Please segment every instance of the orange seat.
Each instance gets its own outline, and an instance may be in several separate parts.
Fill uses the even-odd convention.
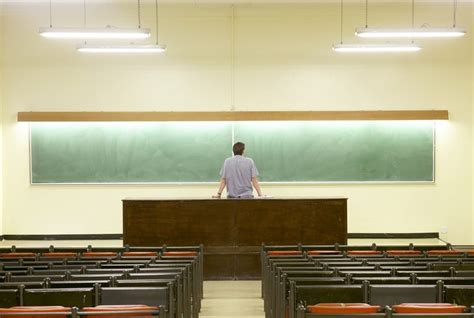
[[[3,316],[4,317],[30,318],[64,318],[68,317],[71,313],[71,308],[60,306],[15,306],[17,307],[5,308],[0,308],[0,317],[4,314],[16,314],[13,316]],[[59,314],[51,315],[46,314],[48,313],[60,313],[63,312],[67,314],[63,315],[57,315]],[[29,312],[30,314],[37,313],[46,313],[40,315],[28,315]],[[22,313],[25,313],[25,315],[18,315]]]
[[[407,255],[421,255],[422,252],[418,250],[387,250],[387,254],[390,255],[396,256]]]
[[[77,256],[76,253],[70,252],[50,252],[48,253],[44,253],[43,252],[42,257],[53,258],[74,258]]]
[[[269,256],[287,256],[298,255],[302,255],[302,251],[296,250],[277,250],[275,251],[268,251],[267,254]]]
[[[198,256],[198,252],[192,251],[170,251],[169,252],[165,252],[164,251],[163,256]]]
[[[369,250],[354,250],[352,251],[348,251],[347,254],[350,255],[378,255],[383,253],[381,251]]]
[[[117,255],[117,253],[115,252],[85,252],[81,255],[84,257],[116,257]]]
[[[27,252],[10,252],[8,253],[0,253],[0,258],[33,258],[37,255],[35,253]]]
[[[310,313],[325,314],[365,314],[376,313],[380,311],[380,306],[376,306],[363,303],[321,303],[316,305],[307,306],[307,308]]]
[[[145,257],[149,256],[150,257],[157,257],[158,255],[158,253],[156,252],[125,252],[121,255],[127,257]]]
[[[332,250],[311,250],[307,252],[309,256],[310,255],[338,255],[342,253],[340,251]]]
[[[427,251],[428,255],[441,255],[439,256],[446,255],[459,255],[463,254],[463,251],[453,250],[431,250]]]
[[[398,313],[431,313],[435,314],[446,313],[462,313],[467,308],[464,306],[455,305],[447,303],[403,303],[403,304],[391,306],[393,310]]]
[[[81,315],[81,317],[94,318],[100,318],[127,317],[152,317],[154,312],[158,311],[158,307],[149,306],[145,305],[100,305],[95,307],[84,307],[82,312],[86,313]],[[112,314],[108,315],[103,313],[113,311],[117,312],[122,311],[131,313]],[[101,313],[95,315],[92,313]]]

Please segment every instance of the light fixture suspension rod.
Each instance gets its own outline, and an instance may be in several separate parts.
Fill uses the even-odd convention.
[[[231,28],[230,32],[231,38],[231,50],[230,63],[231,61],[230,70],[231,71],[230,78],[230,109],[231,111],[235,111],[235,6],[232,2],[231,7]]]
[[[52,18],[52,0],[50,0],[49,3],[49,13],[50,21],[50,25],[51,29],[53,27]]]
[[[341,19],[340,23],[341,21],[340,38],[340,43],[343,44],[343,25],[344,9],[344,0],[341,0]]]
[[[84,0],[83,3],[83,8],[84,18],[83,16],[84,22],[83,20],[84,28],[88,27],[87,26],[87,17],[86,4],[86,0]]]
[[[415,0],[412,0],[412,28],[416,27],[415,26]]]
[[[155,0],[155,18],[156,36],[156,43],[158,46],[159,42],[159,34],[158,13],[159,15],[158,8],[158,0]]]
[[[368,27],[368,0],[366,0],[365,13],[366,13],[365,18],[366,18],[365,21],[366,19],[365,23],[366,21],[365,25],[367,29]]]
[[[457,0],[453,0],[453,27],[456,28],[457,20],[456,22],[457,10]]]
[[[137,9],[138,19],[138,28],[141,28],[141,0],[137,0],[137,7],[138,11]]]

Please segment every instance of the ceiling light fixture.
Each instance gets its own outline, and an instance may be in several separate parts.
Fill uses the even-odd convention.
[[[158,4],[158,0],[155,0],[155,13],[156,41],[155,45],[135,45],[109,46],[90,46],[86,44],[77,48],[78,52],[89,53],[161,53],[166,51],[166,45],[160,45],[159,42]],[[140,0],[138,0],[138,6],[139,26],[141,25],[140,12]]]
[[[421,28],[399,29],[379,29],[369,28],[356,28],[356,35],[360,37],[367,38],[438,38],[457,37],[461,37],[466,34],[466,30],[459,28]]]
[[[140,13],[139,16],[139,24],[138,28],[117,28],[113,27],[99,28],[87,28],[86,23],[86,2],[84,1],[84,28],[61,28],[53,27],[52,6],[52,0],[50,0],[49,10],[50,14],[50,27],[43,27],[39,29],[39,33],[42,37],[57,39],[81,39],[85,40],[92,39],[144,39],[149,38],[151,34],[150,29],[145,28],[141,29],[141,24]]]
[[[370,53],[370,52],[374,53],[391,52],[413,52],[420,51],[421,47],[417,45],[413,44],[339,44],[333,46],[333,50],[337,52],[347,52],[362,53],[366,52]]]
[[[349,44],[344,44],[343,39],[343,32],[344,4],[343,0],[341,0],[341,23],[340,44],[334,44],[332,48],[334,52],[351,53],[378,53],[401,52],[415,52],[421,50],[421,47],[413,43],[409,44]],[[368,0],[366,0],[366,27],[368,24]]]
[[[133,29],[115,28],[111,27],[94,29],[90,28],[86,29],[82,28],[54,28],[40,28],[40,35],[47,38],[66,39],[145,39],[150,37],[150,29]]]
[[[415,28],[414,24],[414,15],[415,9],[414,4],[414,0],[412,0],[412,28],[368,28],[367,22],[365,28],[356,28],[356,36],[364,38],[451,38],[462,37],[467,33],[466,29],[456,27],[457,5],[457,0],[453,0],[453,27],[447,28],[435,28],[427,27]]]
[[[89,46],[85,45],[77,48],[78,52],[89,53],[161,53],[166,51],[166,46],[158,45],[138,45],[116,46]]]

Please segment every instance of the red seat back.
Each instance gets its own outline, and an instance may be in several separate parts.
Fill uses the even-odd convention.
[[[87,258],[88,257],[108,257],[113,258],[117,256],[117,253],[115,252],[84,252],[82,255],[82,256]]]
[[[274,251],[268,251],[267,254],[269,256],[289,256],[298,255],[302,255],[302,252],[298,250],[276,250]]]
[[[387,254],[390,255],[395,256],[412,255],[421,255],[422,252],[418,250],[387,250]]]
[[[376,313],[380,310],[380,306],[376,306],[363,303],[322,303],[306,307],[310,313],[325,314],[365,314]]]
[[[189,256],[198,256],[198,252],[192,251],[168,251],[170,252],[165,252],[164,251],[163,256],[184,256],[182,257]]]
[[[158,255],[158,253],[157,252],[153,252],[149,251],[151,252],[125,252],[121,255],[123,256],[128,257],[157,257]]]
[[[49,253],[44,253],[43,252],[42,257],[53,258],[74,258],[77,256],[76,253],[70,252],[47,252]]]
[[[369,250],[354,250],[352,251],[348,251],[347,254],[350,255],[378,255],[383,253],[381,251]]]
[[[0,253],[0,258],[33,258],[37,255],[35,253],[27,252],[10,252],[8,253]]]
[[[67,318],[71,312],[71,308],[60,306],[16,306],[18,307],[4,308],[0,308],[0,317],[5,318],[9,317],[22,318]],[[68,314],[62,315],[48,315],[47,313],[58,313],[63,312]],[[28,315],[28,313],[32,314],[33,313],[46,313],[40,315]],[[13,316],[5,316],[1,314],[16,314]],[[17,314],[25,313],[25,315],[17,315]]]
[[[125,317],[153,317],[152,312],[157,311],[158,307],[149,306],[145,305],[102,305],[94,307],[84,307],[82,311],[87,314],[81,316],[81,317],[92,318],[102,318]],[[131,313],[124,313],[106,315],[108,314],[101,314],[103,313],[108,312],[113,312],[113,311],[117,312],[122,311]],[[99,314],[94,315],[94,313],[101,313]]]
[[[307,252],[309,256],[310,255],[338,255],[342,253],[340,251],[332,250],[311,250]]]
[[[426,253],[428,253],[428,255],[437,255],[441,256],[446,255],[462,255],[463,253],[463,251],[451,250],[430,250]]]
[[[427,313],[427,314],[431,313],[435,314],[446,313],[462,313],[467,308],[464,306],[460,306],[447,303],[403,303],[403,304],[391,306],[393,310],[398,313]]]

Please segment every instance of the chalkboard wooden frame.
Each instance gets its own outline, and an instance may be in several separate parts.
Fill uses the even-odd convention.
[[[18,122],[71,122],[124,121],[276,121],[289,121],[294,120],[303,121],[326,120],[449,120],[449,114],[447,110],[365,110],[363,111],[228,111],[206,112],[97,112],[19,112],[17,116]]]

